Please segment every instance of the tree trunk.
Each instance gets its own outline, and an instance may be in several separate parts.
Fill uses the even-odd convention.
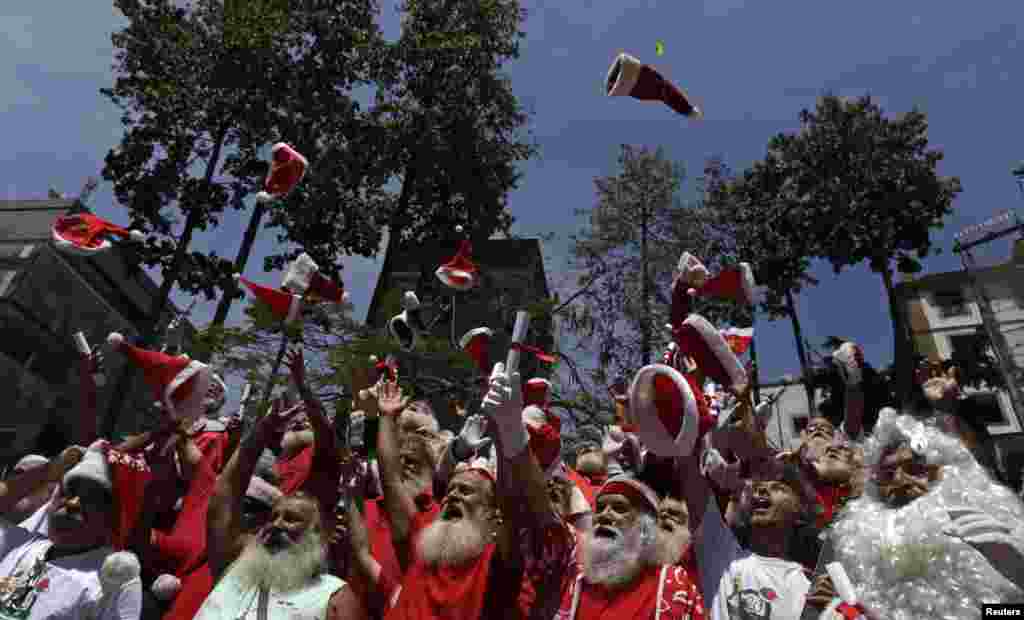
[[[262,218],[268,208],[265,202],[257,201],[254,207],[234,264],[234,273],[243,273],[256,238]],[[232,278],[224,291],[216,309],[211,325],[213,327],[221,327],[225,322],[229,313],[237,292],[237,282]],[[205,349],[199,353],[199,361],[208,362],[212,356],[212,349]]]
[[[642,304],[641,327],[641,343],[642,365],[646,366],[650,363],[651,355],[650,311],[648,261],[648,212],[645,203],[641,208],[641,268],[642,272],[641,293]]]
[[[182,234],[178,240],[170,272],[161,273],[163,280],[149,315],[149,322],[140,335],[144,347],[153,347],[156,343],[158,330],[172,290],[183,264],[195,230],[199,211],[195,209],[189,211]],[[100,434],[102,438],[111,439],[116,428],[120,412],[128,392],[134,384],[138,369],[135,365],[129,362],[125,366],[115,386]],[[228,129],[227,125],[218,130],[214,147],[209,160],[204,178],[207,183],[211,181],[219,162],[222,148]]]
[[[810,370],[806,352],[804,348],[802,332],[795,305],[795,301],[791,291],[787,290],[785,294],[786,298],[786,305],[793,327],[799,361],[801,366],[801,381],[804,385],[808,403],[808,412],[809,416],[814,416],[816,412],[815,401],[814,395],[815,391],[812,383]]]
[[[890,317],[893,329],[894,343],[894,350],[895,388],[898,401],[901,405],[907,401],[913,384],[913,367],[911,360],[914,347],[909,332],[909,326],[904,319],[903,306],[902,300],[897,299],[891,271],[887,263],[880,273],[887,294]]]

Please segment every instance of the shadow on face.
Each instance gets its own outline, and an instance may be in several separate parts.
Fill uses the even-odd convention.
[[[319,528],[320,522],[318,505],[315,500],[302,496],[290,496],[281,499],[276,502],[270,513],[268,522],[264,525],[259,535],[260,542],[272,553],[277,553],[298,544],[306,533],[312,528]]]
[[[115,514],[112,495],[109,489],[94,481],[84,478],[73,478],[60,486],[51,506],[48,518],[49,522],[49,536],[55,545],[68,548],[85,549],[101,546],[110,540]]]
[[[800,497],[797,492],[789,483],[779,480],[759,480],[753,482],[751,486],[750,509],[750,526],[757,527],[789,528],[796,525],[800,515],[801,509]]]
[[[922,456],[914,453],[909,446],[902,444],[884,452],[875,473],[875,481],[878,487],[880,497],[891,507],[902,507],[927,494],[932,483],[940,479],[941,466],[928,464]]]
[[[623,532],[632,528],[636,523],[642,513],[625,495],[609,493],[598,497],[596,501],[596,511],[593,519],[594,531],[594,536],[598,538],[618,538]]]
[[[444,521],[456,521],[465,519],[482,522],[490,518],[494,512],[494,489],[492,483],[481,475],[473,472],[468,471],[456,474],[450,481],[446,495],[442,501],[440,519]]]

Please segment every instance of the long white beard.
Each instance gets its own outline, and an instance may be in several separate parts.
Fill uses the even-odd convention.
[[[1024,602],[1024,594],[994,570],[981,554],[965,543],[942,533],[951,524],[946,509],[954,505],[977,507],[1003,522],[1019,522],[1024,516],[1024,507],[1011,491],[993,481],[973,459],[966,457],[944,465],[941,480],[933,484],[928,494],[899,509],[889,508],[879,500],[876,488],[870,487],[863,497],[850,503],[835,527],[833,538],[837,560],[842,562],[865,605],[894,620],[925,618],[963,619],[980,617],[981,603]]]
[[[619,535],[613,539],[594,536],[594,527],[585,534],[583,554],[584,566],[584,577],[588,583],[614,588],[618,588],[632,583],[636,577],[654,561],[656,545],[656,521],[649,515],[642,515],[630,529],[619,531]]]
[[[654,563],[657,565],[676,565],[680,563],[684,552],[690,540],[690,533],[688,529],[683,527],[677,527],[674,532],[670,533],[664,530],[659,527],[657,531],[657,541],[654,553]]]
[[[252,540],[245,548],[233,568],[242,584],[249,587],[266,587],[272,592],[292,592],[310,584],[312,579],[323,572],[326,561],[326,554],[321,537],[316,531],[307,531],[299,542],[276,553],[272,553],[257,539]]]
[[[465,518],[454,521],[436,520],[423,531],[417,544],[417,549],[421,560],[432,566],[461,566],[479,557],[485,551],[487,539],[482,527],[478,524]]]

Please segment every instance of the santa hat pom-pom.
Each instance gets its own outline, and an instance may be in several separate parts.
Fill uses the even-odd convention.
[[[265,191],[260,191],[262,192],[257,193],[256,198],[257,201],[263,203],[271,202],[273,200],[273,196]]]
[[[122,334],[115,332],[111,332],[107,338],[107,342],[112,346],[116,348],[121,346],[125,342],[125,338]]]
[[[139,561],[133,552],[121,551],[112,554],[105,559],[101,567],[100,576],[101,583],[105,592],[115,591],[128,582],[140,576],[141,570]]]
[[[144,243],[146,240],[146,234],[141,231],[135,230],[131,230],[129,233],[129,237],[133,242],[140,243]]]
[[[234,274],[233,275],[233,279],[237,282],[241,279],[242,275],[240,273],[236,273]]]
[[[345,303],[349,303],[351,299],[350,293],[346,292],[342,294],[342,302]]]
[[[376,355],[370,355],[369,358],[369,362],[370,364],[374,364],[378,363],[379,359]]]
[[[464,229],[462,225],[457,225],[455,228],[455,232],[459,234],[463,233]]]
[[[170,574],[163,574],[155,579],[151,587],[151,591],[156,598],[163,602],[168,602],[174,599],[181,589],[181,580]]]

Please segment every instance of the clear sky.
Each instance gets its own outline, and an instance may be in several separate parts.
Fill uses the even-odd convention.
[[[557,234],[546,249],[549,278],[555,286],[563,281],[569,236],[583,224],[572,211],[594,204],[593,177],[613,173],[620,143],[663,147],[697,176],[706,157],[719,154],[738,170],[764,154],[767,141],[774,133],[796,129],[798,113],[825,90],[849,97],[871,92],[891,115],[919,106],[929,115],[931,142],[946,151],[939,172],[960,177],[965,190],[955,204],[956,213],[934,237],[946,253],[925,263],[928,272],[956,269],[959,261],[949,252],[955,231],[1019,204],[1020,197],[1009,171],[1024,155],[1020,114],[1021,47],[1018,24],[1024,22],[1024,5],[1013,1],[983,3],[862,0],[858,2],[758,2],[739,0],[666,0],[660,1],[528,0],[522,56],[510,69],[514,91],[533,113],[532,126],[542,157],[525,165],[522,186],[509,199],[517,235]],[[112,83],[110,34],[123,22],[107,0],[6,0],[0,8],[0,122],[5,147],[0,152],[0,194],[9,199],[43,198],[50,186],[75,195],[89,175],[99,175],[104,156],[120,137],[119,113],[97,90]],[[836,277],[824,264],[814,269],[822,284],[799,298],[799,311],[808,340],[815,346],[832,334],[862,342],[869,362],[884,366],[892,359],[892,334],[880,278],[861,266]],[[652,64],[691,93],[707,114],[699,124],[682,119],[663,106],[603,96],[602,83],[610,61],[622,49]],[[763,382],[799,369],[789,322],[757,323]],[[345,281],[360,319],[364,317],[383,255],[374,260],[352,258],[345,260]],[[234,258],[248,214],[229,211],[217,229],[199,235],[194,248]],[[274,231],[266,231],[257,243],[246,274],[258,281],[278,283],[280,274],[262,274],[262,258],[274,244]],[[99,215],[121,222],[128,220],[104,183],[91,203]],[[382,26],[389,39],[399,32],[394,0],[384,0]],[[211,317],[215,303],[198,305],[193,318],[202,323]],[[654,55],[658,39],[666,44],[663,57]],[[235,304],[231,319],[238,320],[241,304]]]

